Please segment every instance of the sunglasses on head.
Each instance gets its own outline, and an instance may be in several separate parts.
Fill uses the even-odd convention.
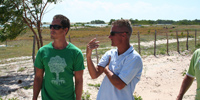
[[[111,31],[110,34],[112,36],[113,36],[117,33],[129,33],[127,32],[115,32]]]
[[[52,27],[56,30],[59,30],[61,28],[65,28],[63,26],[57,25],[50,25],[50,30]]]

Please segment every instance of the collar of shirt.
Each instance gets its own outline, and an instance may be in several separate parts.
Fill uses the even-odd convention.
[[[118,56],[125,56],[133,52],[134,49],[133,46],[130,46],[130,48],[122,54],[120,55],[118,55],[118,49],[116,49],[115,54],[116,52]]]

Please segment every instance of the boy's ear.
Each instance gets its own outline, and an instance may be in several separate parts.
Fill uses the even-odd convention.
[[[68,32],[68,28],[65,28],[65,31]]]

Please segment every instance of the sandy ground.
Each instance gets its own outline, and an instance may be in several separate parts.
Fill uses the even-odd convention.
[[[142,75],[141,80],[137,85],[134,94],[140,96],[145,100],[175,100],[176,97],[179,91],[183,77],[182,73],[186,70],[187,70],[190,62],[191,56],[192,55],[179,54],[175,52],[171,52],[169,56],[165,55],[151,56],[144,56],[142,57],[144,66]],[[5,99],[12,98],[17,98],[21,100],[31,100],[32,96],[32,89],[24,89],[24,87],[29,87],[34,84],[33,83],[34,74],[33,71],[33,66],[32,62],[31,57],[25,57],[21,58],[16,58],[8,59],[6,60],[11,62],[7,64],[1,64],[0,69],[1,67],[0,88],[0,96]],[[98,79],[92,80],[89,75],[87,68],[86,68],[84,72],[84,86],[83,88],[84,92],[88,91],[91,95],[90,99],[95,100],[99,89],[93,86],[89,86],[88,84],[93,84],[93,85],[101,83],[103,78],[105,75],[101,75]],[[196,81],[194,81],[190,89],[189,89],[185,95],[183,100],[193,100],[193,99],[195,95]],[[21,72],[19,70],[20,68],[24,68],[25,70]]]
[[[156,57],[152,55],[148,56],[144,56],[142,57],[144,66],[142,76],[140,81],[136,86],[136,88],[134,94],[140,96],[145,100],[175,100],[180,88],[182,81],[184,77],[182,74],[183,73],[188,69],[190,61],[192,55],[186,55],[187,51],[180,54],[176,52],[169,52],[170,56],[166,55],[157,55]],[[7,100],[10,98],[16,98],[20,100],[31,100],[33,92],[33,90],[31,89],[24,89],[33,85],[34,74],[33,69],[33,64],[30,56],[26,56],[28,57],[23,57],[13,58],[2,60],[0,62],[0,97]],[[93,86],[89,86],[88,84],[94,84],[92,85],[101,84],[102,81],[105,74],[103,74],[97,79],[92,80],[89,75],[87,67],[84,71],[84,84],[83,88],[84,92],[87,92],[91,94],[90,97],[91,100],[95,100],[98,92],[98,88]],[[194,100],[196,88],[196,81],[195,79],[192,85],[185,95],[183,99],[184,100]],[[39,95],[39,100],[41,100],[41,98]],[[22,71],[19,70],[21,69]]]
[[[156,57],[152,56],[144,57],[143,60],[144,66],[143,73],[141,79],[141,81],[137,84],[135,92],[135,94],[137,94],[143,98],[145,100],[175,100],[178,94],[183,78],[184,78],[183,73],[184,71],[188,69],[191,57],[191,55],[180,55],[176,53],[173,53],[169,56],[158,56]],[[185,95],[183,100],[194,100],[196,87],[196,80],[195,80],[190,88]]]

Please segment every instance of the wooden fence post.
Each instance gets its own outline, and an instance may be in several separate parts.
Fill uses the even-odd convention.
[[[196,46],[196,39],[197,29],[195,29],[195,48]]]
[[[155,34],[154,47],[154,56],[156,56],[156,31],[155,29]]]
[[[35,35],[31,37],[33,37],[33,50],[32,55],[33,63],[34,65],[35,59]],[[34,74],[36,71],[35,66],[34,68]]]
[[[180,55],[179,46],[179,42],[178,35],[178,31],[176,30],[177,43],[177,51]]]
[[[169,55],[168,44],[169,43],[168,40],[169,42],[168,37],[168,33],[166,31],[167,43],[167,55]]]
[[[6,41],[6,48],[7,46],[7,39]]]
[[[69,42],[71,42],[71,39],[69,34]]]
[[[141,54],[140,43],[140,34],[138,30],[138,46],[139,54]]]
[[[186,47],[187,51],[188,49],[188,41],[189,33],[187,29],[187,36]]]
[[[99,60],[98,56],[98,52],[96,47],[96,53],[97,63],[97,65],[99,61],[98,58]],[[97,40],[97,36],[96,34],[96,38]]]

